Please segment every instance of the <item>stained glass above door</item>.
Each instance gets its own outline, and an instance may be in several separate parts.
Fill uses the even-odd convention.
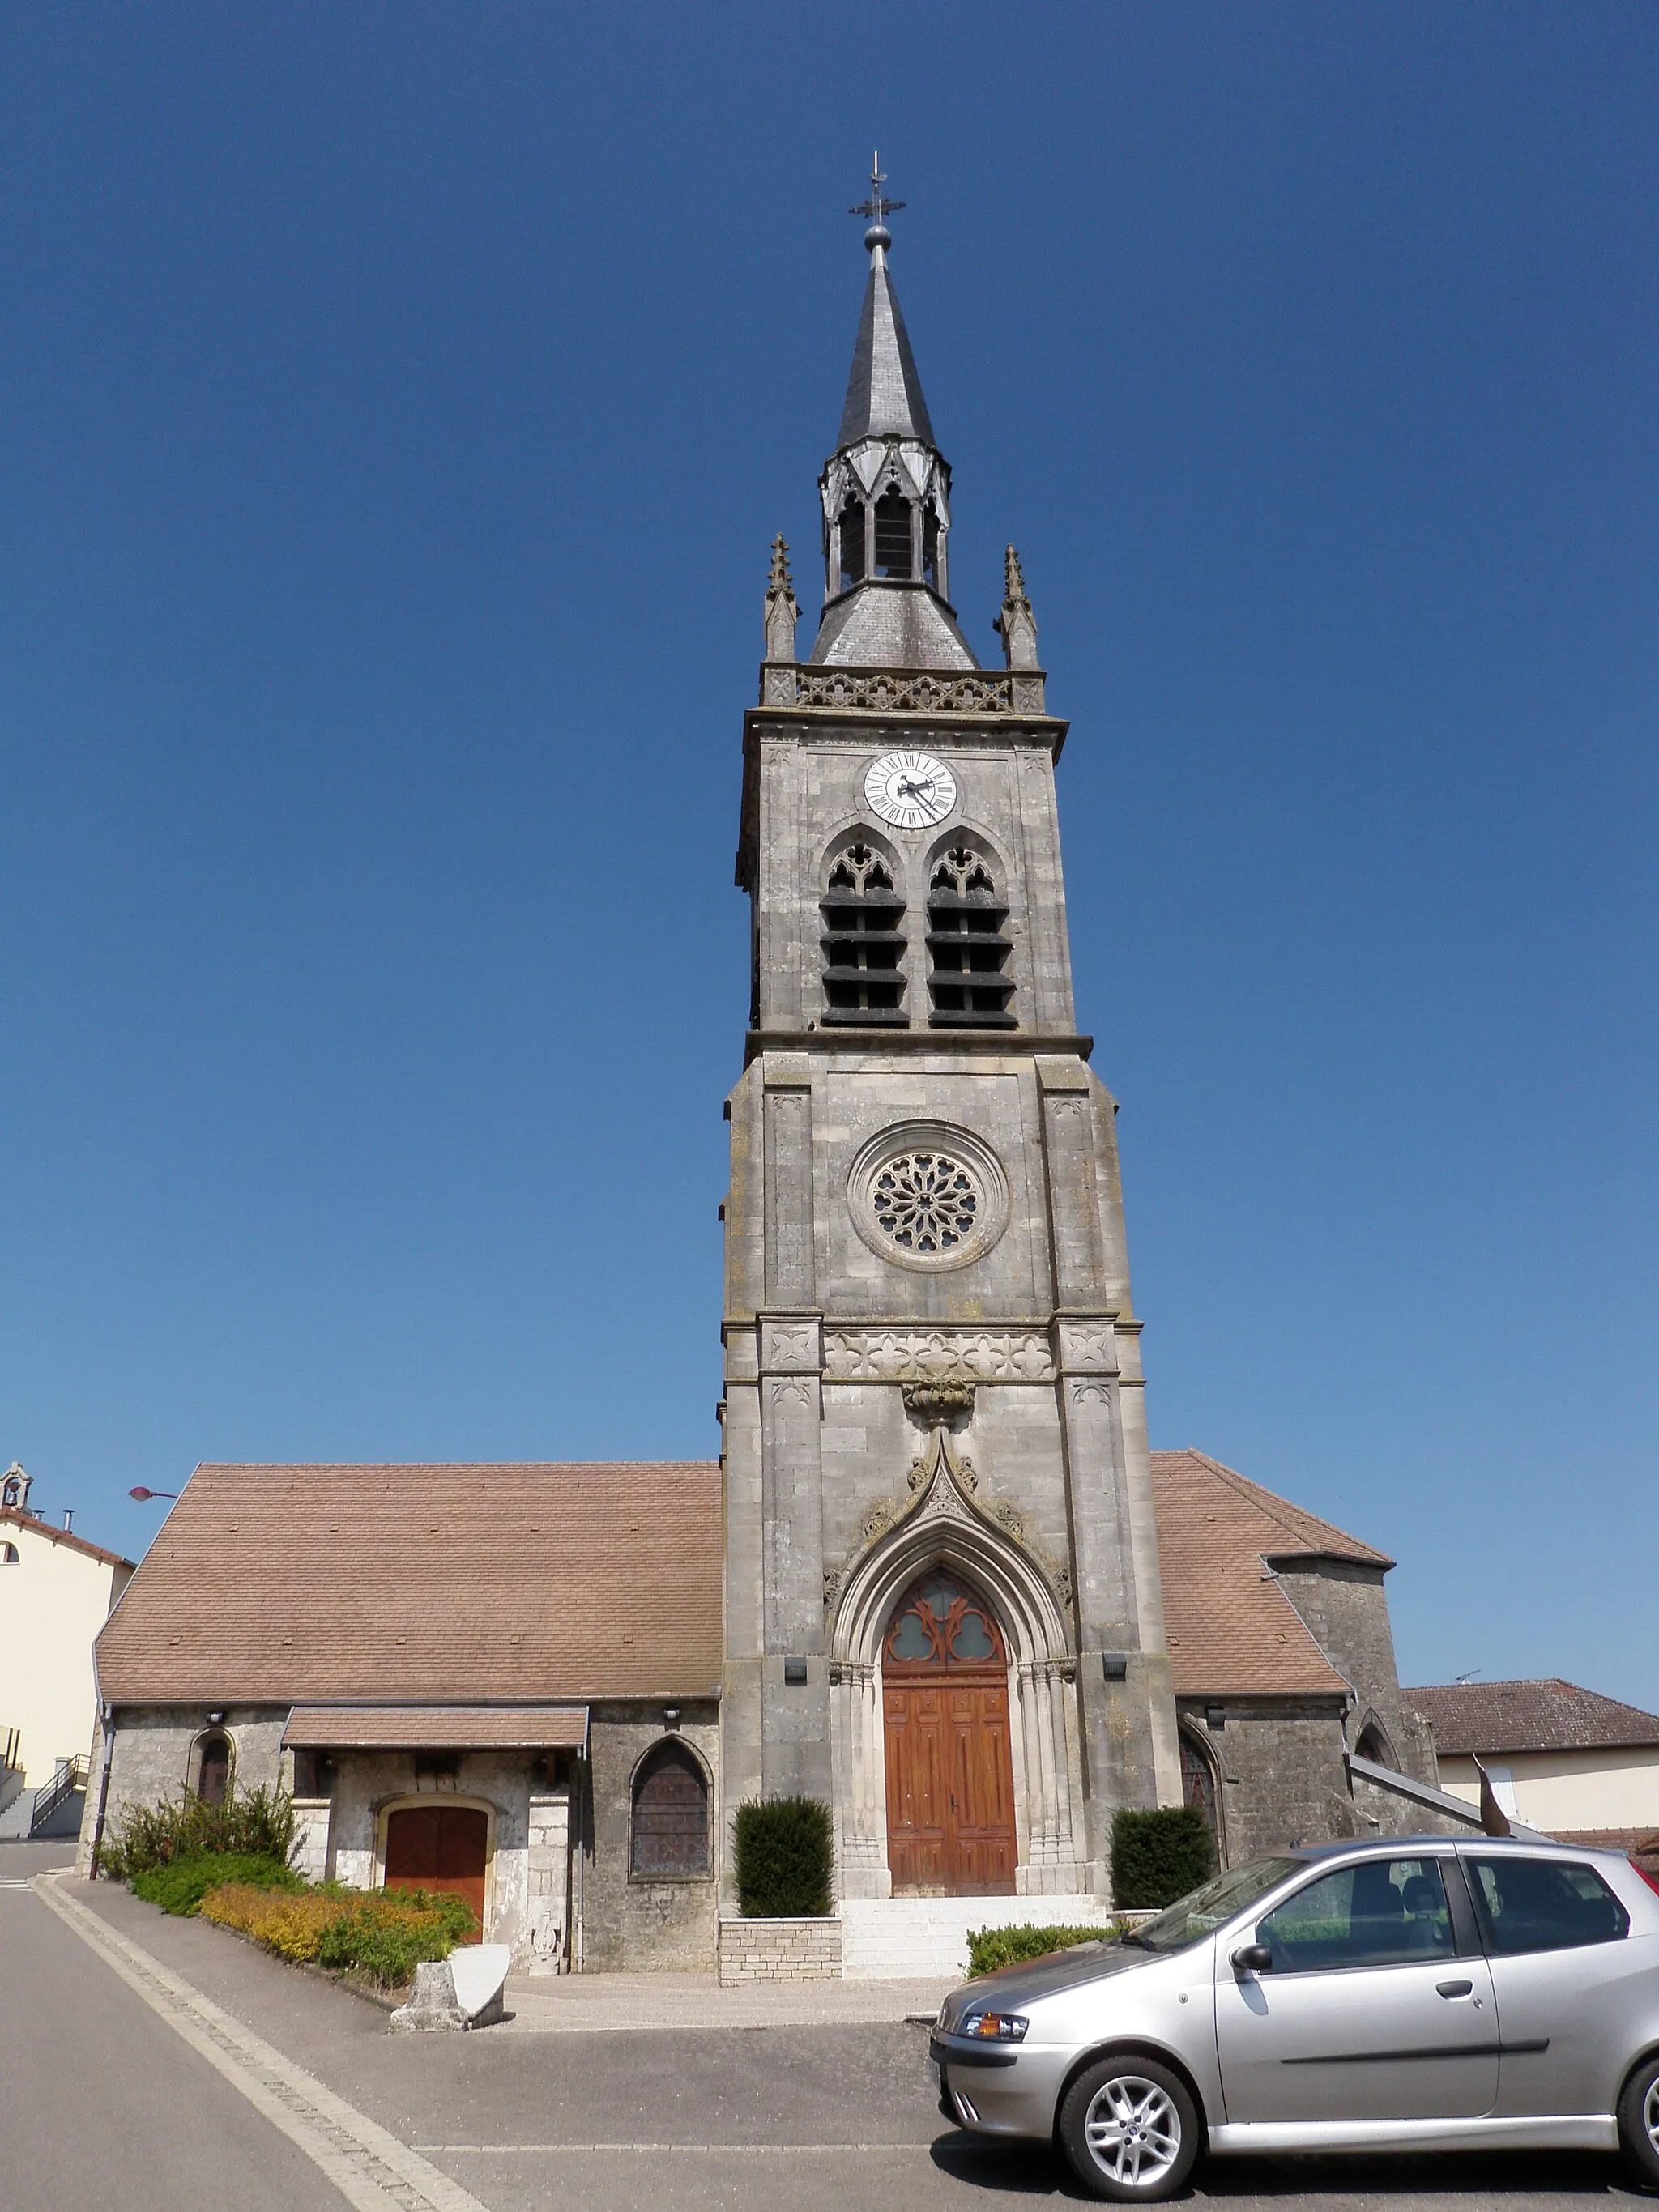
[[[895,1608],[884,1647],[885,1668],[1004,1668],[1007,1663],[1001,1634],[988,1604],[967,1585],[944,1570],[935,1568],[913,1585]]]

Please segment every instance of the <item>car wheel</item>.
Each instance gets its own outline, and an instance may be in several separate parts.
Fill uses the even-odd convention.
[[[1122,2201],[1156,2201],[1172,2196],[1187,2182],[1200,2150],[1200,2122],[1192,2094],[1177,2075],[1154,2060],[1128,2054],[1100,2061],[1085,2069],[1073,2083],[1060,2107],[1058,2133],[1069,2160],[1081,2183],[1097,2197]]]
[[[1659,2188],[1659,2054],[1653,2054],[1638,2065],[1626,2083],[1619,2102],[1618,2115],[1620,2138],[1630,2164],[1649,2188]]]

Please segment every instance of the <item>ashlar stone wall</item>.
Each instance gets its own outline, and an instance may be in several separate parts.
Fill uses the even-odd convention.
[[[104,1834],[114,1833],[127,1807],[176,1802],[193,1783],[196,1748],[204,1735],[222,1729],[232,1744],[234,1783],[240,1790],[273,1787],[284,1778],[281,1739],[289,1708],[239,1706],[223,1708],[223,1722],[210,1722],[209,1712],[222,1709],[201,1706],[124,1708],[118,1711],[113,1723]],[[91,1770],[76,1864],[78,1872],[88,1873],[98,1818],[105,1741],[102,1723],[93,1744]]]
[[[1291,1846],[1347,1838],[1368,1832],[1357,1817],[1345,1780],[1342,1698],[1227,1698],[1224,1701],[1182,1700],[1182,1721],[1209,1750],[1221,1778],[1218,1796],[1225,1861],[1232,1865]],[[1225,1717],[1223,1726],[1206,1725],[1205,1713],[1219,1706]]]
[[[1310,1565],[1288,1564],[1278,1570],[1279,1584],[1354,1693],[1355,1703],[1348,1717],[1347,1743],[1353,1749],[1369,1726],[1381,1734],[1383,1754],[1379,1761],[1431,1786],[1438,1781],[1431,1732],[1401,1697],[1383,1570],[1349,1561],[1322,1560]],[[1422,1809],[1372,1790],[1368,1796],[1385,1833],[1421,1832]]]
[[[713,1971],[716,1956],[716,1857],[729,1815],[720,1791],[719,1706],[713,1699],[691,1703],[672,1700],[680,1717],[672,1729],[665,1723],[665,1702],[611,1702],[591,1709],[589,1785],[577,1810],[581,1863],[576,1873],[582,1922],[582,1961],[586,1971]],[[710,1863],[707,1873],[697,1876],[639,1878],[630,1869],[634,1775],[647,1753],[671,1734],[694,1752],[710,1784]]]

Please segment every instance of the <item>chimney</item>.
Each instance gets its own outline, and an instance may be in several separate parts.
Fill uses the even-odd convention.
[[[64,1531],[72,1533],[74,1513],[75,1509],[63,1509],[63,1524]]]

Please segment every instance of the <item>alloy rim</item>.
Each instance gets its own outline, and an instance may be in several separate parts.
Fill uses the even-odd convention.
[[[1644,2124],[1650,2142],[1656,2153],[1659,2153],[1659,2077],[1650,2084],[1644,2103]]]
[[[1091,2100],[1085,2118],[1084,2135],[1091,2158],[1107,2177],[1121,2186],[1148,2189],[1169,2172],[1181,2150],[1180,2118],[1167,2092],[1152,2081],[1132,2075],[1115,2077],[1103,2085]],[[1652,2105],[1654,2119],[1659,2124],[1659,2105]]]

